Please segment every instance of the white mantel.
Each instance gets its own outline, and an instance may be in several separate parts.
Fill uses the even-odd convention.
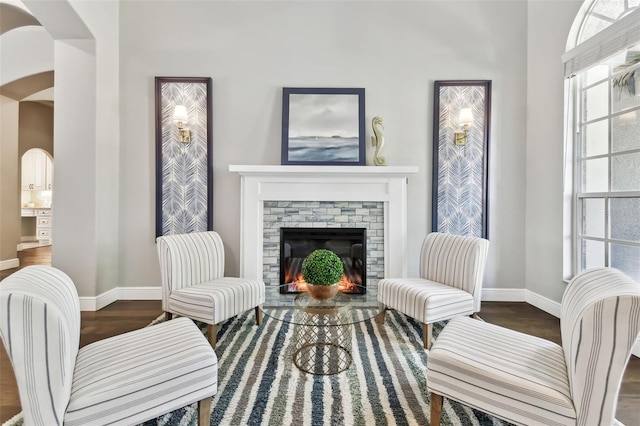
[[[384,267],[386,277],[405,277],[407,268],[407,192],[408,176],[418,172],[418,166],[287,166],[265,165],[229,165],[229,171],[241,174],[241,217],[240,272],[243,277],[262,280],[263,260],[263,201],[378,201],[384,204]]]

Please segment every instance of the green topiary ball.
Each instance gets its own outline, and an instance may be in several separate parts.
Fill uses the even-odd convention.
[[[308,255],[303,262],[302,267],[302,276],[307,283],[318,285],[331,285],[337,283],[342,279],[344,272],[343,264],[340,258],[332,251],[324,249],[317,249]]]

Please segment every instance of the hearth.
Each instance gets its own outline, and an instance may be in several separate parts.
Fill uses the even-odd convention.
[[[307,255],[313,251],[322,248],[330,250],[337,254],[343,261],[345,273],[340,283],[341,291],[348,293],[366,294],[366,228],[300,228],[280,228],[280,293],[299,293],[305,290],[306,284],[301,275],[302,263]]]

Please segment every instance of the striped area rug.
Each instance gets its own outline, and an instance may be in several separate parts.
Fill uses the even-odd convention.
[[[224,323],[219,330],[216,352],[218,359],[218,391],[212,402],[211,425],[336,425],[427,425],[429,416],[429,398],[426,386],[426,372],[427,352],[422,348],[421,325],[397,311],[388,311],[384,327],[369,319],[352,327],[352,364],[346,371],[332,376],[316,376],[301,372],[293,363],[293,326],[266,316],[262,327],[256,326],[252,310]],[[508,424],[485,414],[444,399],[442,425],[489,425],[502,426]],[[144,423],[144,426],[168,425],[173,426],[197,426],[197,408],[194,404]],[[22,417],[18,415],[2,426],[22,426]],[[434,338],[442,328],[442,324],[434,324]]]
[[[220,327],[216,352],[219,359],[219,388],[213,399],[211,425],[428,425],[429,400],[426,384],[427,352],[421,348],[421,326],[405,315],[392,311],[388,312],[384,327],[373,321],[363,321],[352,328],[352,364],[346,371],[332,376],[316,376],[302,372],[292,363],[293,341],[293,325],[266,316],[262,327],[256,327],[253,310],[226,322]],[[445,399],[442,425],[505,425],[501,421]],[[195,404],[149,422],[144,425],[197,425],[197,413]],[[442,326],[435,325],[434,336]]]

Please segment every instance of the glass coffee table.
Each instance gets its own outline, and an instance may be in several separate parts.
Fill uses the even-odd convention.
[[[322,301],[314,299],[306,292],[295,294],[282,294],[280,288],[290,286],[286,284],[282,286],[266,286],[265,302],[262,308],[264,314],[276,320],[292,324],[294,329],[293,338],[293,361],[297,368],[305,372],[316,375],[332,375],[346,370],[352,364],[352,325],[375,317],[380,311],[377,299],[377,289],[366,287],[366,294],[346,293],[340,292],[333,298]],[[357,286],[357,290],[362,291],[363,287]]]

